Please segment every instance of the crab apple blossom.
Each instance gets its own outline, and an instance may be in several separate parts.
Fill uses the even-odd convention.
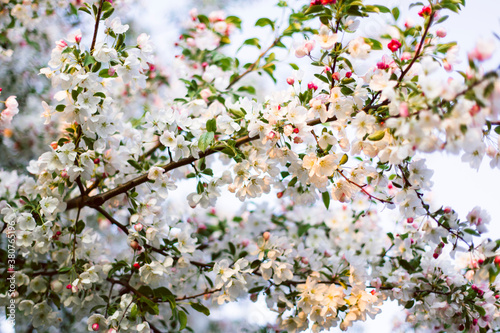
[[[402,45],[398,40],[394,39],[393,39],[389,42],[388,47],[392,52],[396,52]]]
[[[150,20],[149,14],[133,16],[128,13],[144,9],[132,1],[70,1],[41,0],[37,1],[3,1],[0,22],[4,21],[0,57],[9,88],[0,117],[0,200],[2,272],[8,277],[0,282],[0,304],[17,306],[16,325],[20,331],[168,332],[189,331],[307,331],[350,330],[355,323],[378,317],[389,300],[404,308],[402,330],[428,332],[491,332],[500,330],[500,245],[487,230],[496,217],[472,204],[464,215],[431,199],[434,173],[424,159],[429,153],[454,153],[474,169],[482,167],[500,168],[500,70],[485,70],[486,60],[494,59],[495,44],[481,38],[463,60],[454,42],[448,41],[443,18],[462,9],[463,1],[434,0],[425,5],[416,1],[404,20],[398,21],[400,9],[358,0],[277,1],[281,16],[262,17],[255,24],[258,36],[250,36],[242,19],[219,10],[206,13],[200,8],[183,14],[186,19],[166,57],[154,28],[151,36],[136,30]],[[219,322],[211,315],[226,304],[249,300],[275,317],[274,324],[240,323],[228,317]],[[365,29],[377,14],[385,26],[378,38]],[[457,74],[453,69],[463,65],[465,69]]]

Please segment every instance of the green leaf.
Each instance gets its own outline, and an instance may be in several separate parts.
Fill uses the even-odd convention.
[[[203,133],[200,138],[198,144],[199,149],[203,152],[211,145],[214,140],[214,132],[205,132],[207,133]]]
[[[475,236],[480,236],[480,234],[475,230],[468,228],[467,228],[463,230],[465,233]]]
[[[65,184],[63,183],[59,183],[58,186],[58,192],[60,196],[62,196],[64,192],[65,186]]]
[[[377,40],[370,38],[364,38],[365,42],[370,45],[372,50],[382,50],[383,48],[381,43]]]
[[[203,174],[205,174],[209,176],[213,176],[213,170],[209,168],[205,169],[200,172]]]
[[[339,163],[339,165],[343,165],[343,164],[347,163],[348,159],[348,155],[346,154],[344,154],[341,159]]]
[[[76,233],[79,234],[82,232],[85,227],[85,223],[81,220],[79,220],[76,224]]]
[[[449,17],[450,16],[446,15],[442,17],[436,22],[438,24],[443,22],[447,20]]]
[[[132,159],[130,159],[126,161],[135,168],[140,171],[142,171],[142,168],[138,162]]]
[[[130,319],[134,321],[137,316],[138,312],[138,308],[136,304],[133,304],[131,308]]]
[[[269,18],[259,18],[255,24],[255,26],[265,27],[264,26],[268,25],[272,28],[273,32],[275,29],[274,24],[273,20],[272,22]]]
[[[436,51],[441,53],[445,53],[451,48],[458,44],[455,42],[450,42],[452,43],[443,44],[439,45],[436,50]]]
[[[261,49],[260,43],[258,38],[251,38],[246,40],[245,40],[242,46],[247,45],[255,46],[259,49]]]
[[[405,308],[408,309],[412,308],[413,307],[415,302],[414,300],[412,300],[408,301],[405,305]]]
[[[410,9],[416,6],[423,6],[425,5],[421,2],[415,2],[417,3],[413,3],[409,5],[409,9]]]
[[[238,17],[234,16],[229,16],[226,18],[226,22],[229,23],[233,23],[237,28],[241,29],[241,24],[242,20]]]
[[[307,10],[303,13],[307,15],[317,13],[326,11],[323,5],[314,5],[307,8]]]
[[[73,268],[70,266],[66,267],[63,267],[58,270],[59,273],[66,273],[68,272]]]
[[[330,195],[328,191],[324,192],[323,191],[322,196],[323,202],[327,210],[328,208],[329,210],[330,200]]]
[[[383,139],[385,135],[385,131],[384,130],[380,130],[373,133],[366,138],[371,141],[379,141]]]
[[[180,326],[180,330],[183,330],[187,325],[187,316],[185,312],[181,311],[180,310],[178,314]]]
[[[113,8],[112,8],[108,10],[102,14],[101,20],[105,20],[110,17],[113,13],[115,9]]]
[[[252,86],[243,86],[239,87],[237,91],[241,91],[243,92],[245,91],[249,93],[250,94],[254,94],[256,93],[256,89]]]
[[[325,76],[318,74],[314,74],[315,77],[328,84],[330,83],[328,79],[328,78],[325,77]]]
[[[159,305],[145,297],[142,296],[139,300],[143,304],[146,311],[147,312],[153,315],[157,315],[159,314],[159,310],[158,306]]]
[[[84,61],[84,65],[85,67],[91,64],[94,64],[96,61],[94,57],[89,54],[88,53],[85,57]]]
[[[210,310],[205,306],[199,303],[191,303],[191,305],[193,309],[206,315],[207,316],[211,315],[210,314]]]
[[[81,7],[77,10],[82,11],[89,14],[90,15],[92,15],[90,11],[87,7],[83,6]]]
[[[398,7],[394,7],[392,10],[392,14],[395,20],[397,21],[400,15],[400,11],[399,11]]]
[[[380,5],[375,5],[375,7],[377,7],[380,11],[382,13],[390,13],[389,7],[388,9],[387,7]]]
[[[55,109],[56,111],[60,112],[64,111],[65,107],[65,105],[61,104],[59,105],[57,105]]]
[[[107,69],[104,69],[100,70],[98,76],[99,74],[99,77],[105,78],[116,77],[118,76],[116,72],[115,73],[113,76],[110,76],[109,73],[109,69],[105,68]]]
[[[500,135],[500,125],[496,127],[495,127],[494,131],[498,134]]]
[[[216,119],[214,118],[207,120],[206,125],[207,131],[212,132],[217,132]]]
[[[294,63],[290,63],[290,66],[295,70],[299,70],[299,67]]]

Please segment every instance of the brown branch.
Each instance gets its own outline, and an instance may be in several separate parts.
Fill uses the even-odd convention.
[[[95,209],[104,216],[113,224],[117,226],[119,228],[128,236],[129,232],[125,225],[124,225],[119,222],[114,218],[105,210],[101,207],[92,207]],[[212,269],[213,265],[213,264],[194,261],[190,261],[190,265],[191,264],[200,268]],[[164,256],[171,256],[163,250],[152,246],[148,244],[144,244],[144,247],[149,249],[154,252],[158,253]],[[180,258],[176,257],[171,257],[175,260],[177,260]]]
[[[341,170],[338,170],[339,174],[348,182],[356,186],[364,193],[372,199],[380,202],[385,203],[393,204],[393,202],[389,200],[381,199],[377,197],[374,196],[365,190],[364,187],[349,179],[345,176]]]
[[[95,24],[94,28],[94,32],[92,41],[90,49],[90,54],[92,55],[93,53],[97,38],[98,31],[99,27],[100,20],[102,12],[102,9],[104,1],[105,0],[101,0],[99,6]]]
[[[125,225],[122,224],[115,219],[106,211],[101,207],[94,207],[97,211],[107,218],[111,223],[115,225],[119,228],[126,234],[128,235],[129,233]]]
[[[180,301],[185,300],[192,299],[206,295],[212,294],[216,292],[221,291],[221,288],[216,288],[218,289],[211,290],[201,293],[189,296],[179,297],[181,298],[176,298],[175,301]]]
[[[245,72],[239,75],[234,79],[233,79],[227,87],[226,90],[230,89],[230,88],[242,78],[255,69],[255,68],[260,62],[260,61],[267,53],[268,52],[280,42],[281,38],[281,36],[276,38],[272,44],[265,50],[261,53],[255,62],[251,64]]]
[[[434,18],[436,14],[433,10],[430,16],[429,21],[422,36],[421,40],[414,57],[410,63],[406,68],[401,74],[398,80],[398,83],[395,88],[399,86],[402,82],[402,81],[405,76],[410,70],[418,58],[425,42],[426,37],[433,22]]]
[[[75,208],[88,206],[94,208],[96,208],[102,205],[111,198],[124,193],[135,187],[147,182],[147,173],[135,178],[115,188],[103,193],[90,197],[85,198],[81,196],[68,200],[66,210],[70,210]],[[208,149],[204,152],[199,153],[199,159],[192,156],[182,159],[176,162],[172,162],[164,166],[163,169],[167,172],[184,166],[189,165],[197,160],[214,154],[222,150],[227,147],[224,143],[213,148]],[[235,140],[235,148],[255,140],[259,138],[259,136],[255,136],[251,137],[247,135]],[[307,126],[314,126],[320,124],[321,120],[318,118],[307,122]],[[338,119],[334,116],[327,119],[326,122],[332,122]]]

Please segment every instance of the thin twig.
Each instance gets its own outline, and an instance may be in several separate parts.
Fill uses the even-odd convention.
[[[261,53],[255,62],[251,64],[245,72],[241,74],[231,81],[231,83],[227,86],[226,90],[230,89],[230,88],[242,78],[252,71],[253,71],[255,67],[259,64],[261,59],[274,47],[280,42],[281,38],[282,37],[277,37],[271,45],[265,50]]]
[[[92,41],[90,49],[90,54],[92,55],[94,50],[97,38],[98,31],[99,27],[100,20],[102,12],[102,8],[103,6],[104,0],[101,0],[99,6],[95,24],[94,28],[94,32]]]

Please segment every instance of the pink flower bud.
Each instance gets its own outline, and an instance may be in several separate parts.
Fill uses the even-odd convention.
[[[67,47],[67,43],[63,40],[62,39],[56,42],[56,44],[58,49],[65,49],[63,48]]]
[[[305,48],[308,52],[309,53],[311,52],[315,45],[315,44],[314,40],[308,40],[310,41],[306,41],[304,45]]]
[[[80,44],[79,43],[81,42],[82,36],[81,34],[77,34],[76,36],[75,34],[75,39],[76,43]]]
[[[143,229],[143,225],[140,223],[138,223],[134,225],[134,229],[138,232],[139,232]]]
[[[308,85],[308,89],[311,90],[316,90],[318,89],[317,84],[316,86],[313,82],[309,82]]]
[[[436,35],[441,38],[442,38],[446,37],[447,33],[445,29],[443,28],[441,28],[436,31]]]
[[[206,88],[204,89],[200,92],[200,96],[201,96],[203,100],[207,101],[209,97],[213,95],[213,94],[210,89]]]
[[[116,69],[112,67],[111,66],[108,70],[108,75],[110,76],[114,76],[116,72]]]
[[[295,81],[294,80],[292,77],[288,77],[286,80],[287,84],[292,85],[293,85]]]
[[[338,80],[336,81],[340,80],[340,73],[338,72],[336,72],[332,74],[332,79],[334,80]]]
[[[266,241],[270,239],[271,234],[267,231],[263,233],[263,239]]]
[[[98,331],[99,329],[99,325],[98,323],[94,323],[92,326],[93,331]],[[109,0],[107,1],[111,1],[113,0]]]

